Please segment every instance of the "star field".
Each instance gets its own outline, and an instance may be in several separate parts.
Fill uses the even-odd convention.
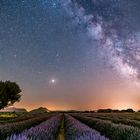
[[[139,108],[134,101],[138,96],[140,69],[140,48],[139,44],[140,40],[140,29],[139,25],[140,19],[140,12],[139,14],[140,2],[137,0],[108,0],[107,2],[103,0],[39,0],[35,1],[27,0],[1,0],[0,3],[0,80],[8,80],[15,81],[20,84],[23,91],[22,101],[16,106],[24,106],[30,109],[39,106],[45,106],[54,109],[80,109],[106,107],[119,107],[112,104],[115,96],[117,103],[120,102],[126,107],[126,101],[124,101],[127,93],[129,94],[129,98],[126,100],[135,108]],[[101,102],[100,106],[97,102]],[[138,86],[135,87],[136,82]],[[116,91],[118,92],[116,96]]]

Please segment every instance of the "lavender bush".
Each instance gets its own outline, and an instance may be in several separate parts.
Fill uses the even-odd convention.
[[[100,114],[102,115],[99,114],[95,115],[97,114],[90,115],[92,114],[88,115],[84,115],[88,117],[96,118],[104,120],[108,120],[114,123],[120,124],[119,123],[132,126],[137,127],[139,127],[140,129],[140,121],[136,120],[133,120],[128,117],[127,119],[127,115],[126,113],[125,117],[121,117],[124,115],[121,116],[120,114],[120,116],[111,114],[107,115],[102,114],[104,115]]]
[[[100,135],[100,133],[90,128],[84,124],[82,123],[70,116],[66,115],[65,118],[65,132],[66,140],[110,140],[106,138],[105,137]]]
[[[104,120],[108,120],[114,123],[118,123],[117,124],[119,123],[127,125],[130,125],[135,127],[139,127],[140,129],[140,121],[127,119],[111,118],[107,117],[97,117],[100,119]]]
[[[17,134],[15,133],[19,133],[26,129],[39,124],[40,123],[50,118],[52,115],[45,114],[41,114],[43,115],[30,119],[26,120],[20,122],[8,123],[4,125],[0,125],[0,140],[4,140],[10,135],[14,133]]]
[[[81,114],[83,115],[96,118],[100,118],[101,117],[105,119],[108,118],[112,119],[110,118],[118,119],[122,119],[135,120],[140,121],[140,113],[89,113],[85,114]]]
[[[14,134],[6,139],[7,140],[55,140],[57,135],[58,130],[60,125],[61,119],[62,118],[61,115],[56,115],[58,116],[53,117],[46,121],[35,127],[29,128],[31,129],[26,130],[20,134],[17,134],[19,135]]]
[[[104,120],[102,120],[94,118],[85,117],[77,115],[74,115],[74,117],[88,125],[93,128],[100,132],[109,138],[113,140],[140,140],[140,129],[136,127],[120,124],[115,124],[110,121]]]

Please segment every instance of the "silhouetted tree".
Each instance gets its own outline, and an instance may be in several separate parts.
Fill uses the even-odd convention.
[[[133,109],[129,108],[130,109],[122,110],[120,111],[122,112],[131,113],[135,112]]]
[[[111,113],[112,111],[112,109],[100,109],[96,111],[99,113]]]
[[[120,113],[120,110],[116,109],[111,111],[114,113]]]
[[[6,81],[5,82],[1,81],[0,82],[0,109],[4,109],[3,108],[14,104],[15,102],[20,101],[21,95],[19,94],[21,91],[21,90],[18,84],[14,82]]]

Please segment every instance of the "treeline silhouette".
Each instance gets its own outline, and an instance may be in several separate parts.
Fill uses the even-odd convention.
[[[74,110],[60,111],[53,111],[51,112],[55,112],[68,113],[129,113],[140,112],[140,110],[136,111],[132,110],[134,109],[129,108],[127,109],[120,110],[116,109],[104,109],[92,110],[88,110],[82,111]]]
[[[120,110],[114,109],[116,110],[110,109],[100,109],[96,111],[99,113],[122,113],[120,112],[125,113],[125,112],[128,113],[126,112],[131,113],[136,112],[132,109],[130,108],[128,109],[124,110],[126,109]]]

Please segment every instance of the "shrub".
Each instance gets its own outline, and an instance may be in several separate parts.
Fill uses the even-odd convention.
[[[23,132],[22,133],[17,135],[18,134],[14,134],[6,139],[7,140],[56,140],[57,133],[60,125],[61,120],[61,116],[60,115],[56,115],[58,116],[55,116],[44,122],[39,125],[38,125],[27,130],[27,129]]]
[[[3,125],[0,126],[0,140],[4,140],[6,138],[10,135],[14,133],[16,134],[21,132],[22,131],[27,128],[31,128],[29,127],[37,125],[43,121],[45,121],[45,120],[50,118],[52,115],[48,115],[44,114],[46,115],[38,116],[38,117],[26,120],[25,120],[21,122],[10,123]]]
[[[121,124],[115,124],[110,121],[97,119],[95,118],[84,117],[76,115],[74,117],[85,123],[91,127],[95,129],[103,134],[109,138],[113,140],[140,140],[140,129],[136,128],[135,127]]]
[[[90,128],[84,124],[82,123],[70,116],[66,115],[65,118],[65,133],[66,131],[65,135],[66,133],[65,137],[66,135],[66,140],[98,140],[96,139],[101,140],[109,140],[103,136],[100,135],[100,133]]]

